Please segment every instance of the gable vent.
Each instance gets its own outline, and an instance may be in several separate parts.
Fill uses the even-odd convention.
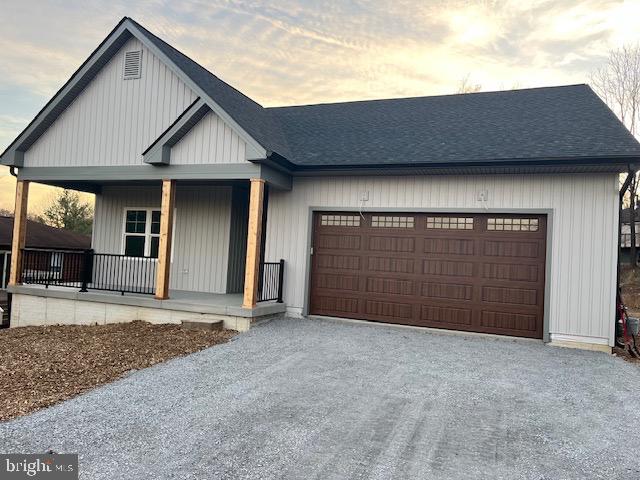
[[[124,64],[124,68],[123,79],[139,79],[141,76],[141,67],[142,53],[141,49],[136,51],[131,51],[125,52]]]

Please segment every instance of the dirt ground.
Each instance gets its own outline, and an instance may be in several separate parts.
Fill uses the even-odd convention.
[[[620,284],[623,302],[628,308],[631,316],[640,316],[640,268],[633,270],[629,267],[623,267],[620,276]]]
[[[623,303],[627,306],[629,316],[640,317],[640,269],[634,270],[627,266],[621,268],[620,277],[620,285]],[[640,365],[640,359],[635,358],[622,348],[617,347],[612,350],[614,354],[634,364]]]
[[[186,355],[229,340],[235,333],[228,331],[213,331],[187,330],[178,325],[154,325],[142,322],[94,326],[73,326],[27,327],[0,330],[0,420],[5,420],[31,412],[69,398],[102,384],[110,382],[133,370],[141,369],[174,357]]]

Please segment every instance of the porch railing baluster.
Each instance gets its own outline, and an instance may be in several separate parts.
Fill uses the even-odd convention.
[[[80,293],[95,290],[119,292],[123,295],[129,293],[153,294],[155,290],[155,278],[153,274],[156,259],[152,257],[133,257],[124,255],[96,253],[92,250],[80,251],[75,251],[51,249],[31,249],[27,248],[22,250],[23,257],[21,277],[23,284],[53,285],[80,289]]]
[[[260,266],[260,277],[258,295],[258,302],[272,301],[283,302],[284,267],[284,260],[280,260],[279,262],[263,262]]]

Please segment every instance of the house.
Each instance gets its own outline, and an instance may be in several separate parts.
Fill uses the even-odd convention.
[[[91,248],[91,237],[48,226],[38,222],[28,220],[27,235],[24,246],[28,249],[29,262],[24,264],[27,273],[25,280],[36,278],[53,282],[63,279],[72,280],[76,274],[72,262],[65,262],[65,256],[74,256],[79,252]],[[0,326],[8,322],[9,302],[6,289],[9,279],[13,225],[13,217],[0,215],[0,308],[2,312],[0,320]],[[55,253],[50,249],[56,249]]]
[[[91,237],[66,230],[53,227],[31,220],[27,220],[28,225],[26,229],[27,234],[24,247],[40,253],[31,255],[34,261],[32,268],[43,266],[38,270],[50,272],[52,268],[60,274],[66,271],[63,261],[64,252],[74,252],[83,251],[91,248]],[[13,225],[14,221],[13,217],[0,215],[0,291],[6,289],[9,278]],[[54,249],[60,253],[52,253],[51,249]]]
[[[23,221],[18,223],[10,285],[14,297],[13,324],[127,321],[137,319],[166,322],[223,320],[226,327],[245,331],[255,320],[286,311],[291,316],[324,316],[534,338],[555,344],[609,350],[614,341],[619,174],[640,161],[640,145],[587,85],[470,94],[266,108],[227,84],[134,21],[125,17],[2,155],[1,161],[17,170],[16,213],[23,218],[31,181],[96,193],[92,252],[83,255],[82,285],[47,286],[24,282]]]
[[[624,264],[630,264],[631,254],[631,212],[630,208],[623,208],[620,213],[620,262]],[[637,209],[634,214],[634,221],[636,236],[635,241],[637,249],[636,256],[640,255],[640,213]],[[638,263],[637,258],[635,263]]]

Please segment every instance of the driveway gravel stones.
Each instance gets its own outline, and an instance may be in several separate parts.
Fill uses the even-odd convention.
[[[117,381],[28,416],[0,424],[0,437],[4,452],[42,452],[50,448],[58,452],[80,453],[81,479],[157,478],[162,479],[206,478],[377,479],[421,478],[440,479],[531,479],[640,478],[640,401],[638,397],[639,367],[602,353],[548,347],[538,342],[439,334],[421,330],[324,320],[284,319],[262,324],[224,344],[139,371]]]

